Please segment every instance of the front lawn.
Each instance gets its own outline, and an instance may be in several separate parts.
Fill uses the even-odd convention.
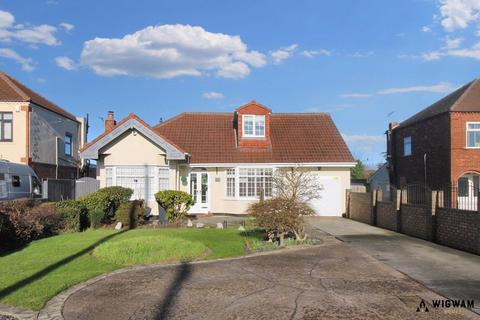
[[[140,229],[123,232],[116,232],[112,230],[99,230],[61,235],[32,242],[26,248],[0,258],[0,303],[8,304],[38,310],[52,297],[71,286],[104,273],[128,266],[189,259],[211,259],[238,256],[245,254],[245,243],[249,238],[254,239],[261,237],[259,233],[242,233],[235,229],[179,229]]]

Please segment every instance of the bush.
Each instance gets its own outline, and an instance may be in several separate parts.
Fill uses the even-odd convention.
[[[59,214],[64,218],[63,231],[68,232],[76,232],[85,230],[89,224],[88,214],[87,210],[85,206],[82,202],[74,200],[65,200],[54,203]]]
[[[156,200],[161,207],[166,211],[168,221],[172,223],[180,223],[186,216],[188,211],[194,203],[192,196],[188,193],[182,191],[168,190],[164,190],[166,191],[161,191],[155,194]]]
[[[94,229],[101,227],[105,214],[103,211],[96,209],[89,211],[89,213],[90,227]]]
[[[139,222],[139,221],[143,220],[144,213],[145,211],[143,207],[143,201],[139,200],[135,200],[130,202],[121,204],[116,212],[115,217],[116,222],[121,222],[124,227],[131,229],[136,228]]]
[[[304,225],[303,216],[313,215],[314,211],[306,203],[283,198],[274,198],[267,200],[252,204],[248,209],[247,213],[254,217],[257,225],[265,230],[269,233],[273,233],[280,243],[280,246],[284,247],[284,237],[287,233],[292,232],[299,238],[301,233],[303,232]]]
[[[104,213],[104,217],[101,219],[108,220],[113,218],[115,212],[121,204],[129,201],[133,193],[132,189],[116,186],[99,189],[97,192],[85,196],[78,200],[87,208],[88,212],[95,211],[101,211]]]

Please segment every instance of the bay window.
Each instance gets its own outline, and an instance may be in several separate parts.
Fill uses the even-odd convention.
[[[265,197],[272,197],[272,182],[273,168],[227,168],[226,189],[226,196],[230,198],[259,198],[263,190]]]

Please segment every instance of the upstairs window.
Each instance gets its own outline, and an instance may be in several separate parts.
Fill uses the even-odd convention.
[[[411,136],[407,136],[409,137],[404,137],[404,141],[403,139],[404,145],[404,149],[403,147],[404,154],[402,155],[407,156],[413,155],[412,154],[412,141]]]
[[[68,133],[65,136],[65,155],[71,157],[72,155],[72,135]]]
[[[243,115],[243,136],[246,137],[265,137],[265,115]]]
[[[480,122],[468,122],[467,125],[467,143],[466,147],[469,148],[480,148]]]
[[[0,112],[0,141],[2,141],[7,142],[12,141],[13,131],[13,113],[11,112]]]

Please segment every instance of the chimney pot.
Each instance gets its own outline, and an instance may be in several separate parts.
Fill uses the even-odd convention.
[[[114,118],[114,112],[112,111],[108,111],[107,118],[105,120],[105,132],[108,131],[110,131],[116,124],[116,122]]]

